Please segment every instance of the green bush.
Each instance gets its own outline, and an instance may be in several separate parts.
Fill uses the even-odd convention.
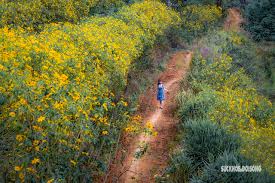
[[[126,0],[100,0],[96,5],[96,6],[91,7],[90,10],[90,14],[94,15],[97,14],[106,14],[110,13],[115,12],[124,5],[125,5],[125,2],[128,2],[129,4],[130,0],[129,2]]]
[[[239,136],[232,134],[228,133],[225,129],[214,123],[207,120],[190,120],[183,125],[184,131],[182,150],[174,154],[170,159],[169,166],[166,170],[165,175],[156,179],[160,182],[168,182],[177,183],[188,182],[193,175],[197,175],[205,165],[207,163],[214,161],[218,157],[225,152],[239,152],[240,144],[240,140]]]
[[[199,37],[204,34],[210,29],[214,27],[218,23],[222,16],[222,12],[221,9],[213,5],[214,6],[208,5],[204,6],[198,5],[190,5],[183,7],[183,8],[180,13],[181,13],[181,16],[183,23],[182,27],[183,31],[182,35],[185,39],[185,40],[190,42],[191,41],[195,38]]]
[[[188,80],[195,91],[203,89],[207,86],[212,88],[216,90],[220,90],[225,86],[233,89],[238,87],[241,88],[250,89],[253,87],[252,82],[250,78],[246,76],[244,70],[236,67],[232,64],[233,61],[231,57],[225,54],[221,56],[212,57],[208,57],[204,58],[200,53],[196,53],[193,59],[192,65],[192,69],[190,75],[188,76]]]
[[[123,5],[124,5],[126,0],[31,0],[12,0],[14,1],[6,0],[2,0],[0,3],[0,27],[9,26],[13,26],[28,27],[40,30],[41,29],[41,25],[52,22],[68,22],[66,21],[77,23],[81,18],[86,17],[90,14],[103,13],[116,10]]]
[[[210,121],[206,120],[193,120],[187,122],[184,126],[185,132],[185,136],[183,142],[186,149],[186,154],[193,160],[197,163],[199,167],[203,166],[205,162],[208,162],[216,158],[225,151],[231,152],[238,151],[240,147],[240,138],[236,135],[228,133],[225,129],[217,125]]]
[[[164,177],[159,178],[159,181],[175,183],[187,183],[193,173],[195,173],[195,168],[194,163],[195,163],[190,157],[189,158],[183,150],[172,156],[169,163],[169,166],[166,171]]]
[[[202,174],[191,179],[190,183],[222,183],[220,182],[227,183],[231,182],[246,183],[270,183],[274,182],[275,178],[275,177],[270,175],[264,170],[260,172],[221,172],[221,167],[224,166],[251,166],[255,165],[255,164],[246,158],[238,154],[225,152],[222,156],[219,157],[214,161],[204,167]]]
[[[179,107],[178,113],[183,123],[184,122],[188,119],[206,118],[208,114],[212,109],[217,101],[216,98],[215,93],[210,90],[204,90],[200,92],[199,91],[198,95],[191,95],[183,94],[179,95],[179,100],[178,98],[179,104],[178,103]]]
[[[251,33],[254,40],[259,41],[263,40],[270,41],[275,41],[275,26],[274,28],[275,20],[275,2],[272,0],[254,0],[249,3],[245,10],[245,14],[248,21],[246,28]]]

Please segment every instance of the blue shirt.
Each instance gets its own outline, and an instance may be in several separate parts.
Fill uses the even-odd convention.
[[[165,99],[164,91],[164,87],[163,84],[159,84],[158,87],[157,100],[161,101]]]

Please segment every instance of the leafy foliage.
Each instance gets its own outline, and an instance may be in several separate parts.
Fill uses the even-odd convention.
[[[34,1],[26,0],[12,0],[14,1],[6,0],[2,0],[0,3],[0,27],[9,26],[13,26],[28,27],[37,29],[41,29],[42,25],[47,23],[54,22],[67,21],[77,23],[82,17],[86,17],[90,14],[100,13],[104,13],[110,9],[116,9],[121,6],[125,4],[125,0],[32,0]]]
[[[263,44],[257,45],[245,35],[242,33],[233,32],[217,31],[213,32],[215,33],[211,33],[202,40],[201,41],[200,51],[199,56],[201,53],[205,61],[201,62],[197,62],[196,58],[192,61],[196,62],[193,64],[205,64],[199,66],[194,67],[194,74],[203,76],[205,72],[213,72],[213,71],[204,69],[206,63],[211,63],[211,60],[215,59],[218,55],[226,53],[232,58],[229,71],[239,77],[232,77],[236,79],[233,84],[237,81],[237,83],[243,82],[242,87],[255,88],[260,92],[271,98],[273,93],[272,90],[274,83],[274,64],[271,60],[275,59],[274,50],[274,44]],[[204,72],[199,73],[201,68]],[[255,82],[247,81],[252,79]]]
[[[199,36],[203,34],[209,29],[213,26],[217,24],[220,19],[222,15],[222,13],[221,9],[215,6],[207,5],[208,6],[194,5],[189,5],[184,7],[180,13],[182,18],[183,24],[183,35],[186,40],[190,41],[194,38]]]
[[[213,92],[206,90],[204,90],[197,95],[193,95],[183,94],[179,95],[178,99],[179,103],[178,102],[179,108],[178,112],[181,119],[183,121],[185,121],[189,119],[194,119],[207,117],[208,114],[212,109],[217,100],[215,95]]]
[[[251,33],[254,40],[259,41],[263,40],[270,41],[275,41],[275,27],[273,26],[275,22],[275,2],[271,0],[254,0],[249,3],[249,4],[245,9],[245,14],[248,20],[248,24],[246,25],[246,29]]]
[[[208,120],[198,120],[194,121],[189,121],[184,124],[184,127],[186,135],[184,138],[184,143],[186,148],[186,152],[189,157],[193,160],[201,167],[205,162],[209,162],[210,160],[215,159],[222,153],[225,151],[231,152],[238,151],[240,144],[240,140],[238,136],[228,133],[226,129],[222,128]]]
[[[192,178],[190,182],[193,183],[212,182],[210,183],[221,182],[239,182],[243,183],[260,182],[272,183],[273,179],[270,175],[269,177],[267,171],[257,172],[248,173],[246,172],[237,172],[239,173],[231,172],[221,172],[221,167],[226,165],[227,166],[250,166],[254,165],[255,166],[251,161],[244,157],[238,154],[225,152],[218,158],[213,162],[205,166],[204,171],[203,169],[202,175]]]
[[[215,161],[223,152],[231,152],[238,153],[240,146],[240,136],[228,133],[226,129],[206,119],[198,119],[196,120],[190,120],[183,124],[182,125],[182,129],[184,129],[183,143],[183,149],[178,152],[172,156],[169,166],[164,177],[159,177],[159,182],[188,182],[193,175],[197,175],[204,167],[205,165]]]
[[[234,7],[238,7],[243,6],[247,3],[246,2],[245,0],[220,0],[222,1],[216,0],[163,0],[161,1],[168,3],[166,2],[170,1],[172,5],[176,6],[177,8],[179,7],[181,8],[185,6],[192,5],[218,5],[220,2],[222,8]]]

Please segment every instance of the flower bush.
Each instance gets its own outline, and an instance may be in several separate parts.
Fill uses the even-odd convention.
[[[94,13],[100,11],[105,11],[109,9],[113,6],[117,6],[118,7],[124,4],[123,0],[86,0],[35,0],[31,1],[25,0],[16,0],[12,1],[8,0],[2,0],[0,3],[0,25],[1,27],[9,25],[12,26],[16,26],[37,28],[41,25],[46,23],[64,21],[75,22],[79,21],[83,17],[87,17],[90,13]]]
[[[184,36],[186,40],[190,41],[194,38],[200,36],[209,30],[210,28],[218,23],[222,16],[222,11],[219,7],[212,5],[204,5],[206,6],[198,5],[190,5],[183,7],[183,8],[181,12],[180,11],[184,30],[183,35]]]
[[[212,59],[220,55],[225,53],[231,57],[232,61],[230,67],[231,72],[235,70],[237,72],[243,72],[246,74],[238,77],[233,77],[237,80],[235,82],[241,79],[244,83],[249,84],[258,91],[268,97],[272,99],[272,88],[274,84],[273,68],[274,68],[272,60],[274,60],[275,55],[274,49],[274,45],[270,44],[257,44],[250,39],[243,33],[222,31],[214,31],[200,41],[200,51],[204,58],[202,59],[207,60]],[[249,82],[247,79],[254,80]],[[197,62],[198,64],[201,62]]]
[[[95,177],[106,170],[106,162],[113,147],[117,142],[117,138],[123,129],[127,127],[127,123],[130,118],[127,108],[127,104],[121,96],[122,90],[127,82],[126,78],[130,64],[141,55],[146,46],[150,46],[155,40],[157,36],[163,34],[170,26],[176,26],[180,23],[178,14],[168,9],[162,4],[154,1],[144,1],[125,8],[114,16],[92,17],[76,25],[69,23],[63,25],[53,23],[45,26],[44,30],[39,33],[31,33],[20,28],[14,29],[4,28],[0,29],[0,38],[1,42],[0,51],[0,76],[1,80],[0,89],[0,120],[1,136],[0,140],[6,150],[0,153],[0,163],[7,180],[12,181],[19,180],[29,182],[52,182],[56,180],[61,182],[90,181]],[[128,22],[121,16],[128,14],[138,17]],[[136,16],[140,11],[149,12],[140,17]],[[153,14],[156,21],[144,21],[139,19],[151,20]],[[143,26],[139,23],[143,22]]]

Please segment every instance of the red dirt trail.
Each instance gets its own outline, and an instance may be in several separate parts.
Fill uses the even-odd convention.
[[[235,8],[232,8],[228,10],[228,15],[224,23],[224,29],[227,30],[231,30],[240,31],[240,29],[241,25],[244,21],[242,17],[239,9]]]
[[[158,132],[158,136],[147,136],[141,135],[132,139],[124,139],[124,146],[128,147],[126,151],[126,158],[121,163],[119,162],[114,163],[111,167],[111,172],[109,172],[108,182],[130,183],[135,182],[149,183],[154,181],[154,175],[162,173],[167,164],[169,157],[169,144],[175,137],[177,121],[173,114],[175,107],[175,99],[180,87],[180,82],[187,73],[192,57],[192,53],[188,51],[179,51],[172,55],[168,63],[167,68],[159,77],[163,82],[165,87],[168,91],[166,93],[166,99],[163,105],[163,109],[160,109],[156,100],[156,80],[154,84],[154,87],[150,88],[140,100],[142,102],[141,111],[140,111],[143,118],[144,122],[150,121],[154,128]],[[135,154],[138,149],[141,142],[148,143],[148,148],[144,155],[137,159],[135,158]],[[119,160],[119,157],[115,158]]]

